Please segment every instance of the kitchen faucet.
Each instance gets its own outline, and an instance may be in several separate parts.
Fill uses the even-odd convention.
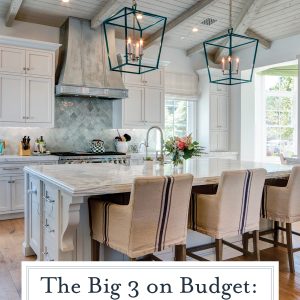
[[[157,126],[153,126],[149,128],[146,135],[146,140],[145,144],[146,148],[146,159],[148,156],[149,138],[149,134],[152,129],[156,129],[160,132],[161,138],[161,149],[160,160],[160,164],[163,165],[164,163],[164,154],[163,149],[164,145],[163,132],[161,128],[162,127]]]

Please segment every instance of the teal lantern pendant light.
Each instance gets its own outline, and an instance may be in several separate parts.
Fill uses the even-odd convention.
[[[208,40],[203,43],[209,78],[211,83],[227,85],[236,85],[251,82],[255,65],[258,45],[258,39],[253,38],[246,36],[235,34],[232,25],[232,0],[229,0],[229,8],[230,12],[229,19],[230,26],[227,34]],[[239,56],[242,49],[247,53],[245,61],[241,61]],[[241,70],[250,70],[250,72],[241,73]]]
[[[104,32],[110,70],[113,71],[137,74],[141,74],[158,69],[160,60],[161,53],[165,30],[167,18],[165,17],[138,10],[136,0],[133,0],[132,7],[125,7],[111,17],[104,21]],[[148,40],[153,34],[157,38],[158,44],[151,48],[150,58],[147,58],[145,54],[145,46],[147,48]]]

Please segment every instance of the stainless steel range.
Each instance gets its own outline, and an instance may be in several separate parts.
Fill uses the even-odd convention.
[[[114,152],[95,153],[89,152],[52,152],[52,156],[53,155],[59,156],[58,164],[75,164],[96,163],[109,163],[129,165],[130,161],[130,157],[124,153]]]

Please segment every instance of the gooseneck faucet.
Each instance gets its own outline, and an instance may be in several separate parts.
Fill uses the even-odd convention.
[[[160,132],[161,138],[161,147],[160,160],[160,164],[163,165],[164,163],[164,150],[163,152],[164,145],[163,132],[161,128],[162,127],[157,126],[153,126],[149,128],[146,135],[146,140],[145,144],[146,148],[146,159],[148,156],[149,138],[149,134],[152,129],[156,129]]]

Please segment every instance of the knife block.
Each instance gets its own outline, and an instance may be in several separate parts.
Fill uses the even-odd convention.
[[[25,150],[24,150],[21,142],[20,141],[18,148],[18,155],[21,156],[31,156],[31,152],[30,145],[29,143],[29,149]]]

